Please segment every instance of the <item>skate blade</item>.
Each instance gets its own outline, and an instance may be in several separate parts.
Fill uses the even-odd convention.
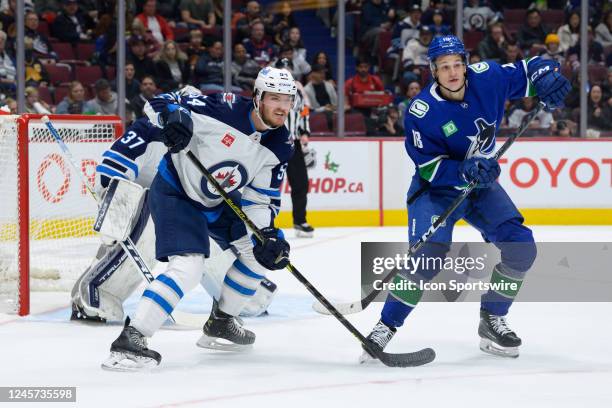
[[[495,343],[489,339],[481,338],[480,343],[480,348],[482,351],[493,355],[510,358],[517,358],[519,355],[519,347],[504,347],[499,345]]]
[[[197,346],[202,348],[209,349],[224,351],[228,351],[239,352],[251,350],[253,346],[252,344],[243,345],[234,343],[227,340],[215,337],[210,337],[204,334],[203,334],[196,344]]]
[[[109,371],[126,372],[130,372],[150,370],[158,365],[158,362],[154,359],[121,352],[111,352],[109,358],[101,364],[101,368]]]
[[[314,234],[314,232],[307,232],[299,230],[295,230],[296,234],[296,237],[301,238],[313,238]]]

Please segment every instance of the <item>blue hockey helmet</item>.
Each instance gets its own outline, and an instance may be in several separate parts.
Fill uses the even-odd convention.
[[[439,56],[448,55],[461,55],[467,62],[467,54],[463,42],[457,37],[453,35],[446,35],[448,36],[435,37],[431,42],[428,49],[428,57],[432,65]]]

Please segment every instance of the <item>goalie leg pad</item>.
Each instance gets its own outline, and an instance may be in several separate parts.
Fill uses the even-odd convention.
[[[94,261],[77,281],[72,291],[72,298],[74,305],[84,313],[84,318],[99,318],[111,321],[122,321],[124,316],[122,304],[133,292],[143,280],[143,276],[132,264],[119,244],[109,246],[101,245]],[[142,211],[136,224],[130,236],[135,243],[143,259],[148,265],[152,265],[155,260],[154,253],[154,227],[146,205]]]
[[[185,255],[170,256],[168,266],[165,272],[161,274],[152,282],[146,288],[139,303],[133,319],[131,325],[147,337],[151,337],[161,326],[171,313],[184,294],[194,288],[200,280],[204,267],[205,257],[201,254],[189,254]]]

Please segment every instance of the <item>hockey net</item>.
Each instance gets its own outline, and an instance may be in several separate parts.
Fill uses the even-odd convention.
[[[0,115],[0,214],[0,312],[15,312],[21,315],[28,314],[30,290],[69,290],[74,282],[91,261],[97,248],[98,240],[91,228],[97,210],[96,203],[87,191],[80,175],[75,174],[70,162],[62,153],[58,145],[40,119],[42,115]],[[95,168],[102,153],[123,131],[119,117],[108,116],[50,115],[52,121],[91,185],[95,184]]]

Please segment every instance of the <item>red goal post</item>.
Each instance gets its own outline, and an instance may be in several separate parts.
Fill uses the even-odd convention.
[[[34,114],[16,115],[0,114],[0,121],[0,235],[0,311],[12,311],[22,315],[28,315],[30,307],[30,290],[66,290],[84,269],[83,260],[77,262],[73,252],[82,237],[94,236],[91,227],[96,211],[96,205],[85,189],[80,176],[76,175],[54,139],[40,119],[43,115]],[[123,131],[121,119],[115,116],[67,115],[48,115],[71,151],[85,176],[93,184],[95,180],[95,168],[103,152]],[[32,287],[31,280],[36,280],[36,284]]]

